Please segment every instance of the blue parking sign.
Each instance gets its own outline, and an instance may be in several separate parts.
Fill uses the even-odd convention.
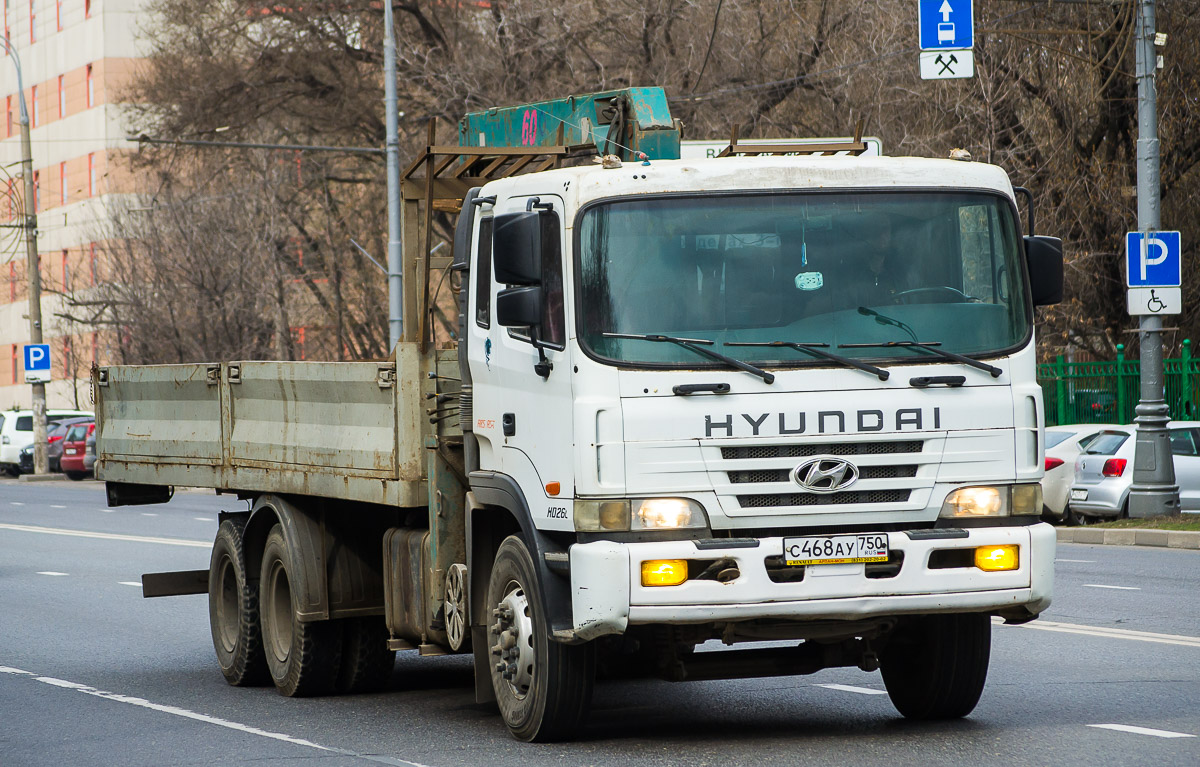
[[[1127,274],[1127,286],[1132,287],[1181,287],[1181,240],[1179,231],[1157,231],[1148,233],[1140,232],[1128,232],[1126,240]]]
[[[919,47],[923,50],[956,49],[973,48],[973,0],[919,0]]]
[[[51,361],[49,344],[26,344],[24,348],[24,366],[26,383],[48,382],[51,377]]]

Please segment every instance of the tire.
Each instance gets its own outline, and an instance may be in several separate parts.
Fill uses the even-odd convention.
[[[64,471],[65,475],[70,479],[74,481],[79,481],[85,478],[88,472],[70,471]]]
[[[492,685],[502,718],[515,739],[528,742],[546,742],[570,739],[578,731],[590,705],[595,675],[595,648],[594,644],[568,645],[550,641],[547,620],[543,613],[540,590],[534,563],[524,542],[518,537],[510,536],[501,543],[496,555],[487,590],[488,641]]]
[[[387,649],[389,634],[384,618],[376,616],[347,619],[343,621],[343,638],[340,670],[334,688],[341,693],[357,693],[377,691],[387,686],[394,670],[396,651]]]
[[[244,524],[227,519],[220,524],[213,547],[209,575],[209,613],[211,633],[219,667],[227,682],[234,686],[252,686],[266,683],[268,679],[260,630],[258,581],[249,582],[246,576],[243,534]]]
[[[260,583],[260,617],[265,658],[269,674],[280,694],[289,697],[302,697],[325,694],[333,691],[340,667],[343,627],[339,621],[301,621],[297,619],[295,599],[290,586],[290,573],[295,572],[281,527],[276,524],[268,535],[264,547]]]
[[[990,656],[991,624],[987,614],[955,614],[919,617],[899,629],[881,656],[881,670],[886,689],[893,704],[905,718],[918,720],[952,719],[966,716],[976,707],[985,683]]]

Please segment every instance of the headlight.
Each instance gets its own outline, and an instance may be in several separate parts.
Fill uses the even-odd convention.
[[[591,532],[645,530],[703,529],[708,528],[708,521],[702,507],[693,500],[679,498],[654,498],[629,500],[574,501],[574,523],[576,531]]]
[[[1024,516],[1040,514],[1042,509],[1042,493],[1040,484],[963,487],[951,492],[944,501],[939,516],[943,518],[970,518],[1016,516]]]

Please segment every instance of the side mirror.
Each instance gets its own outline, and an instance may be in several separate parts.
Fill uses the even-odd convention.
[[[494,277],[499,282],[512,285],[537,285],[541,282],[542,227],[540,210],[497,215],[494,220],[493,249]]]
[[[496,303],[496,318],[499,325],[509,327],[538,327],[542,321],[542,288],[539,284],[506,289],[498,293]]]
[[[1057,304],[1063,300],[1063,252],[1061,239],[1047,236],[1025,236],[1024,241],[1026,262],[1031,284],[1032,302],[1034,306],[1043,306]]]

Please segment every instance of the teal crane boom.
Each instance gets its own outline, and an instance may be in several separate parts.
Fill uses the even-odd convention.
[[[681,123],[672,118],[664,91],[659,87],[637,87],[586,94],[468,113],[459,123],[459,145],[465,147],[517,147],[594,145],[601,155],[614,154],[623,160],[658,159],[676,159],[680,157]]]

